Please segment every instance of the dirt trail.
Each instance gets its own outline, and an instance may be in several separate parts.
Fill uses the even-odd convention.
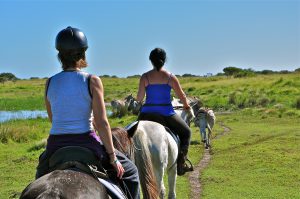
[[[199,199],[201,198],[202,186],[200,177],[200,173],[207,167],[212,157],[211,150],[209,149],[207,150],[205,150],[204,153],[203,157],[199,163],[194,167],[194,171],[189,174],[189,179],[191,187],[191,199]],[[215,137],[214,139],[217,139],[229,133],[230,129],[231,128],[226,127],[223,123],[220,123],[223,129],[223,132]]]

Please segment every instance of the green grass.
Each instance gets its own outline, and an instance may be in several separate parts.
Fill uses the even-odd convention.
[[[218,122],[222,121],[227,126],[231,128],[229,134],[213,141],[213,157],[209,167],[201,174],[201,179],[204,183],[203,192],[203,198],[220,198],[224,199],[239,198],[300,198],[299,185],[300,187],[300,169],[299,165],[300,159],[300,128],[299,124],[300,120],[298,117],[278,117],[268,116],[263,118],[259,115],[250,115],[244,112],[241,112],[231,115],[218,116]]]
[[[259,75],[254,77],[242,78],[212,77],[207,78],[201,77],[180,77],[179,79],[184,91],[190,96],[195,96],[201,99],[204,105],[219,110],[232,110],[257,107],[273,108],[275,106],[280,105],[286,109],[295,109],[299,110],[300,82],[299,74],[295,73],[287,74]],[[39,110],[44,109],[44,104],[43,100],[45,79],[38,80],[21,80],[14,82],[5,82],[0,88],[0,110]],[[122,99],[130,94],[136,96],[139,78],[102,78],[105,94],[105,101],[109,102],[115,99]]]
[[[300,79],[298,74],[278,74],[274,75],[259,75],[255,77],[234,79],[224,77],[196,78],[179,78],[183,88],[189,96],[197,96],[203,101],[204,105],[218,110],[234,110],[231,115],[217,115],[217,121],[222,122],[231,129],[229,134],[213,140],[213,154],[211,162],[201,175],[201,180],[203,184],[203,198],[300,198],[299,192],[300,182],[299,170],[300,154],[300,129],[299,125],[300,119]],[[0,198],[15,198],[34,177],[38,157],[45,145],[45,140],[50,129],[50,123],[45,119],[32,119],[6,122],[0,125]],[[45,80],[21,80],[16,82],[6,82],[0,88],[0,110],[44,110],[43,96]],[[130,94],[136,95],[138,83],[138,78],[102,78],[105,91],[105,101],[109,102],[113,99],[121,99]],[[199,129],[192,127],[193,132],[189,154],[189,159],[196,165],[203,156],[203,147],[200,141]],[[181,198],[190,198],[190,190],[187,175],[177,178],[177,197]],[[130,115],[122,118],[109,118],[111,127],[124,126],[135,120],[137,116]],[[214,128],[214,136],[223,132],[222,128],[219,123]]]
[[[45,145],[45,139],[48,135],[50,128],[50,123],[45,119],[31,119],[29,120],[20,120],[7,122],[0,125],[0,136],[2,136],[2,142],[0,142],[0,194],[1,198],[17,198],[22,190],[34,179],[35,171],[38,161],[38,155],[42,152]],[[191,145],[189,157],[191,161],[195,164],[201,160],[203,148],[199,141],[200,137],[199,130],[193,127],[192,143]],[[177,194],[178,198],[185,198],[190,195],[188,179],[187,175],[177,178]],[[112,128],[113,127],[124,127],[137,118],[134,114],[123,118],[108,118]],[[165,179],[165,185],[167,185],[166,177]]]
[[[300,157],[300,126],[298,125],[300,121],[298,117],[279,117],[271,115],[262,116],[259,111],[241,111],[228,115],[217,115],[218,122],[214,130],[214,136],[222,133],[223,129],[220,125],[220,121],[231,129],[229,133],[225,135],[213,140],[213,154],[211,162],[201,175],[201,180],[203,183],[203,198],[299,198],[298,189],[300,185],[300,169],[299,165]],[[8,122],[1,125],[0,131],[8,127],[16,133],[22,129],[28,130],[28,139],[14,139],[10,137],[6,143],[0,143],[0,192],[1,198],[12,198],[17,196],[34,177],[39,154],[42,152],[45,142],[50,126],[46,119],[31,119]],[[189,154],[189,158],[195,165],[199,162],[203,154],[203,147],[200,143],[200,137],[198,128],[192,127],[193,133]],[[190,198],[190,188],[187,175],[177,177],[177,194],[178,198]],[[122,118],[109,118],[112,127],[120,126],[122,127],[135,120],[136,116],[130,116]]]
[[[6,199],[9,198],[19,198],[19,195],[24,188],[34,179],[35,169],[37,165],[39,155],[43,150],[34,150],[28,153],[28,150],[32,147],[33,143],[16,143],[12,142],[8,144],[0,144],[0,187],[0,198]]]
[[[44,85],[46,80],[42,79],[44,80],[19,80],[15,82],[6,82],[0,86],[0,110],[40,110],[45,109],[44,106],[44,102],[43,98],[44,94]]]

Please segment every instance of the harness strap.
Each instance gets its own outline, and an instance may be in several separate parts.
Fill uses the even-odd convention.
[[[150,85],[150,81],[149,81],[147,73],[145,73],[145,76],[147,80],[148,84],[149,85]]]
[[[77,161],[67,161],[55,167],[55,170],[63,170],[74,167],[78,169],[87,173],[92,173],[92,174],[97,176],[97,177],[105,179],[109,179],[109,177],[104,173],[97,170],[97,167],[89,165],[87,165]]]
[[[172,76],[172,73],[170,73],[167,84],[169,84],[170,81]]]
[[[46,89],[45,94],[47,98],[48,90],[50,83],[52,77],[50,77],[47,82],[46,87]]]
[[[88,81],[88,91],[91,98],[92,98],[92,93],[90,87],[90,81],[92,76],[93,75],[89,74],[87,79]]]

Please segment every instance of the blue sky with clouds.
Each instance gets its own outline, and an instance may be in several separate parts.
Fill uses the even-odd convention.
[[[166,50],[168,58],[165,68],[176,74],[192,73],[198,75],[222,72],[223,67],[232,66],[262,70],[266,69],[277,70],[294,70],[300,67],[300,0],[200,0],[196,1],[172,0],[113,0],[109,1],[83,0],[51,0],[32,1],[26,0],[0,0],[0,33],[1,39],[0,58],[0,72],[12,72],[19,78],[40,77],[47,77],[61,70],[60,65],[56,57],[57,53],[54,46],[56,34],[62,29],[68,26],[73,26],[81,29],[87,36],[89,44],[87,55],[89,66],[85,71],[98,75],[115,75],[122,77],[141,73],[152,68],[148,58],[150,51],[156,47],[161,47]]]

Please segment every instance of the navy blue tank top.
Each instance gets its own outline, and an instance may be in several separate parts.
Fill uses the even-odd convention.
[[[160,114],[164,116],[170,116],[175,114],[173,107],[171,103],[171,85],[170,87],[169,82],[171,75],[171,73],[167,84],[150,84],[150,83],[146,75],[147,80],[148,80],[148,84],[146,87],[146,101],[142,108],[141,112],[144,113],[153,113]]]

